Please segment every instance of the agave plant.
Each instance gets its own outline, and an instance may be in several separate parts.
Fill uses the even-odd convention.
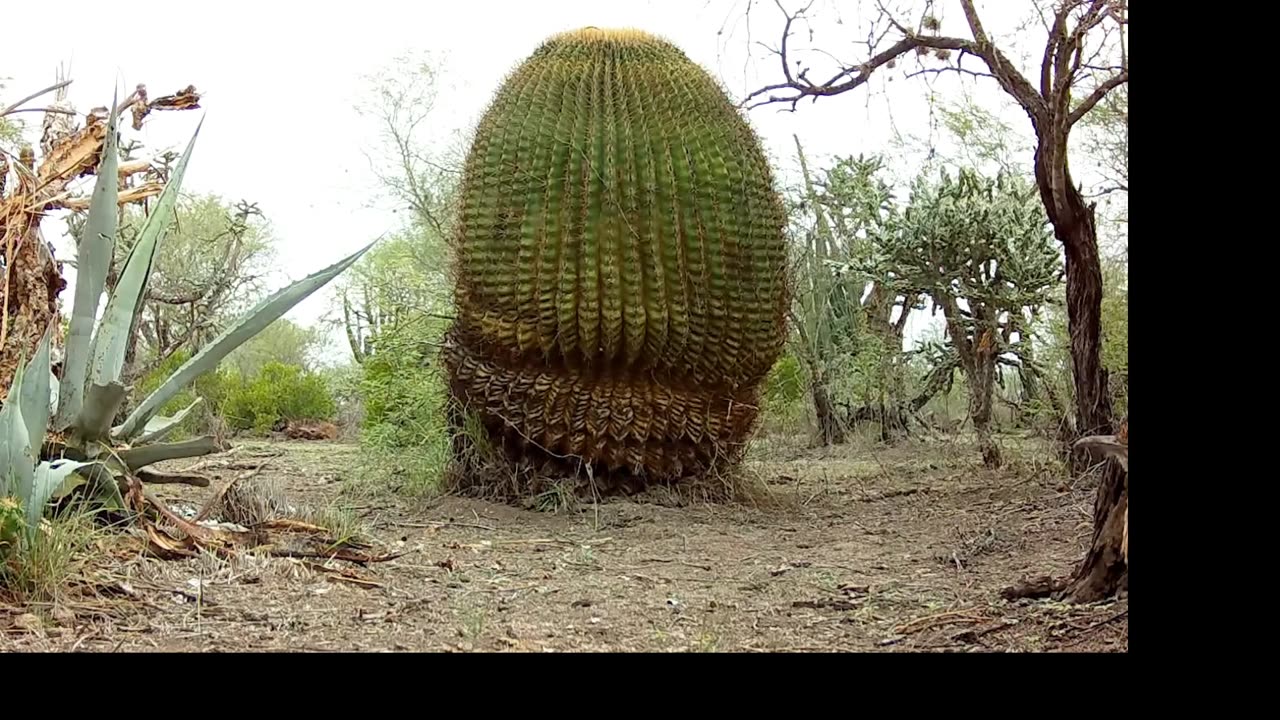
[[[759,139],[711,76],[670,43],[641,31],[586,28],[550,38],[508,77],[479,123],[465,166],[456,236],[457,318],[446,339],[443,357],[455,405],[485,426],[488,436],[517,454],[547,462],[568,457],[568,464],[643,482],[684,478],[738,457],[757,416],[760,385],[782,351],[790,289],[786,273],[785,212]]]
[[[113,428],[112,422],[129,397],[121,379],[128,342],[141,307],[156,254],[173,219],[174,208],[185,171],[200,130],[196,130],[125,261],[101,317],[95,321],[113,255],[117,217],[117,111],[113,110],[79,247],[76,284],[60,379],[52,374],[50,356],[52,327],[48,329],[29,363],[20,362],[0,413],[0,530],[13,534],[15,498],[22,509],[22,523],[27,532],[34,532],[48,503],[86,484],[118,500],[126,479],[146,479],[145,467],[159,461],[204,455],[223,448],[212,436],[171,443],[161,442],[202,400],[198,399],[171,417],[156,414],[169,400],[233,351],[358,260],[373,244],[265,298],[186,362]]]

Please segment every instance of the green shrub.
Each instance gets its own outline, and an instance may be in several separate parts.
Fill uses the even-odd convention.
[[[274,361],[266,363],[255,377],[245,379],[234,376],[220,409],[230,429],[265,434],[285,422],[307,420],[331,420],[338,410],[331,392],[321,376],[296,365],[288,365]]]
[[[389,331],[379,338],[378,351],[368,356],[362,365],[359,392],[363,401],[363,419],[361,425],[361,444],[366,456],[362,459],[367,467],[381,469],[401,491],[411,494],[429,494],[437,488],[449,456],[450,438],[445,418],[446,390],[431,347],[417,332],[398,334]]]
[[[806,385],[803,370],[798,359],[792,353],[788,352],[777,361],[766,378],[763,394],[769,406],[785,406],[799,401],[804,398]]]
[[[416,447],[433,443],[443,431],[443,408],[445,393],[443,381],[437,369],[415,361],[411,357],[396,353],[378,353],[366,360],[361,386],[364,403],[363,437],[368,444],[387,449]]]

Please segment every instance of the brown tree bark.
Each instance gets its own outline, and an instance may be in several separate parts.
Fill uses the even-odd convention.
[[[1094,511],[1094,531],[1089,550],[1085,558],[1060,593],[1063,598],[1072,602],[1085,603],[1102,600],[1127,587],[1127,565],[1122,550],[1123,533],[1127,511],[1127,474],[1121,470],[1115,461],[1109,460],[1096,495]]]
[[[977,435],[984,466],[991,469],[1001,467],[1002,458],[991,429],[993,386],[995,367],[994,357],[987,359],[979,353],[972,372],[969,376],[970,386],[969,400],[970,414]]]
[[[4,264],[3,285],[0,289],[0,303],[4,316],[0,321],[0,398],[2,403],[19,361],[30,361],[45,332],[59,319],[57,303],[58,294],[67,286],[61,274],[61,268],[44,245],[33,218],[26,218],[29,222],[25,227],[0,225],[0,233],[13,233],[5,246],[0,246]]]
[[[1086,206],[1083,197],[1073,182],[1065,160],[1061,160],[1063,182],[1062,203],[1050,202],[1059,189],[1046,179],[1052,172],[1045,167],[1049,162],[1040,158],[1048,153],[1037,152],[1036,174],[1037,182],[1057,238],[1063,244],[1066,263],[1066,292],[1075,396],[1076,430],[1082,436],[1111,433],[1112,409],[1107,372],[1101,361],[1101,311],[1103,288],[1094,209]],[[1065,135],[1060,142],[1065,146]]]

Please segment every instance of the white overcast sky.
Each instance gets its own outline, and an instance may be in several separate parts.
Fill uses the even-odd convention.
[[[444,137],[456,129],[469,129],[507,73],[551,33],[588,25],[637,27],[669,38],[717,78],[735,99],[779,76],[778,62],[759,46],[750,51],[741,0],[512,0],[309,2],[227,0],[215,3],[135,1],[117,7],[78,0],[56,2],[56,25],[49,26],[51,7],[29,2],[8,4],[0,52],[0,73],[9,102],[53,82],[59,63],[71,65],[69,99],[79,111],[108,104],[114,87],[124,95],[142,81],[154,98],[193,84],[204,94],[205,122],[183,189],[256,201],[274,226],[280,271],[276,286],[324,266],[398,225],[397,216],[380,201],[365,153],[375,137],[368,123],[353,110],[366,86],[361,77],[382,69],[402,53],[431,51],[445,60],[438,124],[426,131]],[[889,151],[894,132],[926,135],[929,131],[927,89],[920,79],[904,79],[901,65],[893,82],[803,105],[796,114],[763,107],[748,114],[786,180],[794,176],[792,133],[799,135],[814,165],[836,155]],[[832,4],[816,4],[815,44],[849,60],[862,57],[844,34],[857,28],[858,12],[874,13],[874,1],[839,2],[842,24],[834,26]],[[1029,130],[1027,121],[990,80],[947,75],[934,80],[934,89],[945,98],[957,98],[962,86],[1021,131]],[[202,111],[153,114],[138,137],[150,150],[182,149]],[[987,0],[978,4],[990,33],[1007,38],[1029,4],[1012,0]],[[751,40],[776,45],[783,19],[773,1],[756,3],[751,15]],[[289,314],[300,322],[311,322],[328,308],[323,290]],[[940,1],[944,34],[967,34],[958,8]],[[50,219],[44,229],[65,258],[70,249],[59,238],[64,223]],[[1038,23],[1023,32],[1034,33],[1019,51],[1043,42]],[[807,30],[801,28],[797,44],[807,43]],[[812,58],[824,70],[831,61]],[[913,335],[928,321],[921,316]]]

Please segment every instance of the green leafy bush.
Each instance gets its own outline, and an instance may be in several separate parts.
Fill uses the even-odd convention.
[[[797,357],[789,351],[777,361],[766,378],[763,392],[766,408],[771,410],[787,408],[805,399],[806,382],[803,369]]]
[[[379,339],[378,351],[368,356],[362,364],[359,391],[363,401],[363,419],[361,425],[361,441],[366,467],[382,469],[398,490],[412,494],[429,494],[437,489],[450,452],[450,432],[445,419],[446,389],[430,342],[422,337],[433,337],[429,324],[411,323],[414,332],[386,332]]]
[[[385,449],[417,447],[434,443],[444,430],[443,419],[444,385],[439,371],[415,352],[397,350],[376,353],[366,360],[361,385],[364,403],[363,437],[368,444]]]
[[[286,422],[305,420],[329,420],[336,414],[337,408],[331,392],[321,376],[296,365],[288,365],[273,361],[265,364],[256,376],[245,380],[234,375],[221,408],[223,416],[231,429],[264,434]]]

